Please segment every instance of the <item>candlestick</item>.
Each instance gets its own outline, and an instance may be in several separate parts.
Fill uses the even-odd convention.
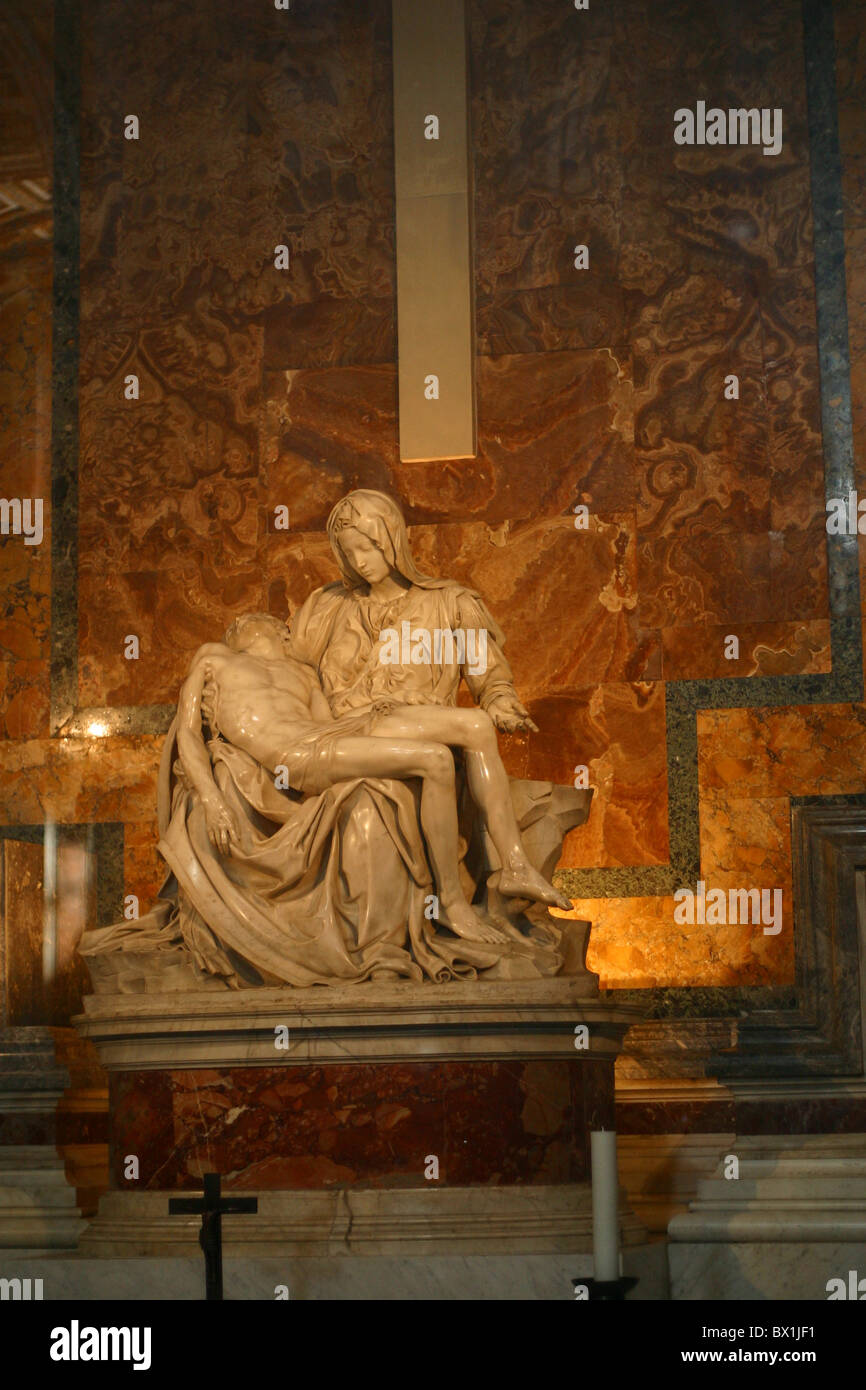
[[[619,1276],[619,1229],[618,1202],[619,1190],[615,1131],[591,1131],[591,1160],[594,1266],[595,1280],[603,1282],[616,1281]]]

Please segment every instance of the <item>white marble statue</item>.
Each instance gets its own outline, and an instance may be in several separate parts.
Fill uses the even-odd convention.
[[[478,594],[453,581],[423,575],[412,560],[404,519],[392,498],[360,490],[342,499],[329,518],[328,533],[343,579],[314,592],[287,627],[269,614],[247,614],[233,621],[222,642],[205,644],[192,661],[163,757],[160,781],[160,851],[173,872],[159,905],[140,922],[89,933],[83,945],[86,958],[153,945],[155,968],[166,945],[182,945],[202,979],[216,977],[233,987],[273,984],[300,986],[381,979],[530,978],[558,973],[563,963],[559,932],[546,907],[571,908],[548,880],[564,830],[584,819],[589,797],[570,788],[509,781],[499,755],[495,729],[535,729],[515,692],[500,630]],[[481,708],[456,706],[462,679]],[[521,833],[532,826],[535,863]]]

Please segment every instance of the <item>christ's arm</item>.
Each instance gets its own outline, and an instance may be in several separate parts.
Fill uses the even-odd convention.
[[[181,763],[194,788],[198,793],[204,808],[209,837],[216,848],[228,854],[231,839],[239,839],[239,834],[234,815],[226,804],[213,777],[210,759],[202,737],[201,713],[202,691],[208,671],[207,660],[199,652],[181,691],[178,709],[178,747]]]
[[[310,698],[310,712],[313,719],[317,722],[331,723],[335,721],[327,700],[318,682],[317,676],[311,671],[309,676]]]

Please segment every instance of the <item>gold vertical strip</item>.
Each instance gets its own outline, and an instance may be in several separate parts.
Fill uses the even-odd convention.
[[[394,97],[399,418],[400,458],[407,461],[473,457],[476,451],[475,361],[466,21],[464,0],[392,0]]]

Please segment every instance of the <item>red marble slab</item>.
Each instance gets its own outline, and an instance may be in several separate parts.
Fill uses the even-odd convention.
[[[241,1068],[112,1074],[110,1092],[112,1185],[124,1188],[123,1161],[131,1153],[140,1158],[140,1186],[151,1189],[197,1186],[204,1171],[220,1171],[227,1186],[239,1188],[409,1187],[426,1185],[425,1169],[431,1155],[439,1158],[439,1184],[457,1186],[579,1182],[587,1173],[589,1127],[611,1126],[613,1110],[613,1064],[597,1061],[372,1064]]]

